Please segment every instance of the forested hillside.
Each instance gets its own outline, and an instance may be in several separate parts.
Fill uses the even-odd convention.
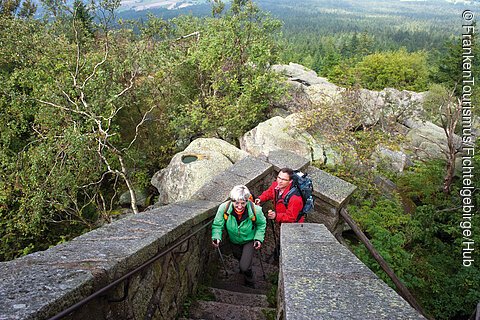
[[[356,1],[352,0],[330,1],[311,0],[301,1],[287,1],[257,0],[259,7],[267,11],[282,22],[282,37],[283,49],[280,55],[282,62],[295,61],[325,75],[329,68],[340,60],[379,51],[396,50],[404,47],[408,52],[426,50],[435,58],[444,54],[447,49],[445,43],[461,33],[463,3],[453,3],[445,1],[400,1],[396,0],[380,1],[370,0]],[[210,16],[210,6],[205,4],[174,10],[154,9],[148,12],[166,18],[182,15]],[[126,11],[120,13],[120,17],[140,19],[146,17],[147,11]]]
[[[84,3],[78,0],[70,4],[52,1],[43,1],[45,18],[33,18],[36,6],[29,1],[0,0],[0,260],[9,260],[60,243],[115,219],[124,211],[119,202],[121,193],[134,200],[128,212],[137,212],[155,201],[156,191],[150,185],[151,175],[165,166],[173,155],[198,137],[217,137],[238,145],[239,137],[270,116],[275,108],[291,98],[280,76],[269,69],[272,64],[298,62],[346,89],[347,102],[331,105],[306,102],[302,107],[313,105],[315,113],[307,113],[308,127],[314,134],[329,128],[325,136],[338,144],[335,151],[347,160],[333,167],[320,167],[359,186],[349,210],[393,269],[414,294],[428,314],[437,319],[467,319],[480,299],[480,270],[477,265],[467,268],[461,265],[462,232],[460,228],[462,179],[452,166],[459,151],[451,149],[453,158],[412,163],[407,172],[397,173],[373,167],[367,156],[382,142],[394,150],[400,150],[401,137],[386,116],[376,123],[351,125],[361,103],[358,98],[362,89],[382,90],[386,87],[420,92],[430,90],[425,99],[425,116],[448,132],[461,134],[459,118],[452,118],[452,111],[458,111],[462,77],[461,11],[465,6],[441,1],[404,2],[400,1],[269,1],[236,0],[226,5],[221,2],[175,10],[158,9],[147,12],[118,12],[119,1]],[[390,281],[355,238],[345,233],[353,251],[386,281]],[[471,221],[472,238],[480,244],[480,217],[477,213]],[[476,153],[473,186],[480,188],[480,159]],[[395,190],[387,192],[378,185],[378,178],[395,184]],[[478,106],[478,89],[472,95],[473,104]],[[472,65],[473,74],[478,74],[478,58]],[[477,191],[472,198],[478,209],[479,195]],[[146,202],[135,202],[140,194],[145,194]],[[479,250],[473,253],[475,261],[480,261]],[[480,57],[478,47],[473,46],[473,54]],[[346,156],[353,149],[355,157]]]
[[[428,63],[430,67],[435,68],[439,59],[447,53],[449,43],[461,34],[461,12],[464,7],[460,4],[456,5],[442,1],[403,2],[399,1],[323,1],[307,0],[298,4],[286,1],[271,1],[263,0],[260,5],[284,22],[282,39],[285,46],[280,58],[285,62],[294,61],[313,69],[323,75],[338,80],[339,76],[331,69],[340,64],[350,67],[363,57],[369,54],[404,49],[408,52],[428,51]]]
[[[296,2],[281,0],[277,1],[265,0],[257,0],[258,6],[283,23],[280,32],[276,37],[279,47],[279,62],[283,63],[296,62],[314,70],[337,84],[348,86],[358,83],[367,88],[380,90],[385,87],[392,87],[401,82],[406,84],[399,88],[420,91],[426,91],[430,82],[444,82],[455,71],[459,75],[459,64],[451,60],[452,56],[459,53],[461,49],[458,39],[462,31],[462,19],[461,12],[466,6],[458,1],[454,3],[441,0],[421,1],[399,1],[395,0],[379,1],[371,0],[355,1],[351,0],[331,1],[309,0]],[[210,5],[204,4],[175,10],[155,9],[148,11],[126,11],[119,13],[122,18],[143,19],[150,13],[166,18],[171,18],[179,15],[210,16]],[[391,81],[369,81],[376,76],[370,60],[384,59],[392,66],[397,66]],[[409,61],[407,70],[400,70],[399,61]],[[410,73],[410,79],[398,78],[400,74]],[[479,7],[478,3],[472,2],[473,8]],[[365,70],[374,72],[366,75]],[[412,73],[408,70],[419,69]],[[367,57],[373,54],[378,56]]]
[[[216,16],[204,19],[185,16],[169,21],[153,17],[144,22],[127,23],[117,26],[115,18],[116,2],[102,2],[91,8],[78,1],[72,7],[51,3],[50,13],[54,18],[48,21],[28,19],[32,12],[16,6],[3,6],[0,23],[2,51],[0,58],[0,123],[1,127],[0,156],[2,168],[0,179],[0,260],[10,259],[54,245],[111,220],[120,213],[118,204],[120,193],[150,193],[150,179],[154,172],[165,166],[176,151],[181,150],[194,138],[204,136],[216,136],[231,142],[264,118],[272,104],[282,93],[278,76],[267,68],[275,61],[275,46],[273,34],[280,26],[279,22],[268,18],[250,3],[234,5],[226,15],[220,6],[216,8]],[[136,213],[139,207],[133,200],[131,209]],[[154,203],[149,199],[143,206]]]

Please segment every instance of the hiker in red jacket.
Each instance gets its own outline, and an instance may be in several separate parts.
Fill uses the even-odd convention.
[[[285,206],[284,201],[285,197],[292,186],[292,177],[294,173],[292,169],[288,168],[284,168],[280,170],[276,179],[269,188],[260,195],[255,201],[256,204],[264,203],[269,200],[273,200],[274,210],[269,210],[267,217],[268,218],[280,223],[291,223],[296,221],[299,214],[303,207],[303,201],[301,196],[296,194],[292,195],[288,202],[288,206]],[[304,218],[303,215],[298,222],[304,222]]]

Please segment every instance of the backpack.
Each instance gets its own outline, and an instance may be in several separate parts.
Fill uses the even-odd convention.
[[[303,173],[295,169],[292,179],[293,180],[291,188],[285,197],[284,202],[285,206],[288,206],[288,202],[292,195],[296,194],[302,197],[303,205],[302,209],[299,213],[297,217],[296,222],[300,220],[302,216],[306,216],[314,207],[314,199],[312,195],[313,189],[313,185],[312,180],[308,177],[306,173]]]

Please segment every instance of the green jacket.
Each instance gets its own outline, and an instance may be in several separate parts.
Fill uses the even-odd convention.
[[[246,214],[242,214],[242,219],[239,224],[233,212],[234,211],[233,202],[229,201],[221,204],[219,207],[212,225],[212,240],[215,239],[222,240],[222,231],[225,224],[231,242],[235,244],[243,244],[253,240],[258,240],[263,242],[266,228],[266,219],[260,206],[255,205],[251,202],[247,203],[248,218]],[[230,204],[227,210],[228,218],[225,222],[224,214],[227,204]],[[251,206],[255,206],[255,222],[252,221],[254,214]]]

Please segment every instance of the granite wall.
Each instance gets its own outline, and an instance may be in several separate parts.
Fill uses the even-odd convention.
[[[281,231],[280,270],[279,275],[277,319],[288,320],[348,319],[369,320],[391,320],[426,319],[414,309],[399,295],[379,278],[346,248],[336,240],[324,225],[318,224],[302,223],[304,224],[282,224]]]
[[[85,234],[67,243],[8,262],[0,263],[0,319],[49,319],[71,306],[141,266],[175,244],[177,240],[189,235],[203,225],[215,212],[218,203],[210,201],[184,201],[128,217]],[[209,245],[210,229],[206,226],[187,241],[161,257],[81,307],[65,319],[172,319],[179,311],[186,296],[194,290],[209,261],[211,250]]]
[[[43,320],[51,318],[86,298],[90,300],[69,315],[66,319],[172,319],[180,311],[186,296],[195,291],[197,284],[207,272],[206,267],[215,252],[210,245],[210,227],[202,228],[214,216],[219,204],[227,199],[229,192],[234,185],[245,184],[257,195],[269,186],[274,179],[279,168],[287,166],[309,172],[314,180],[316,203],[316,212],[310,215],[308,219],[323,219],[332,232],[339,229],[338,208],[346,204],[355,187],[341,180],[309,166],[308,160],[287,152],[271,152],[266,159],[248,157],[240,160],[227,170],[220,173],[194,194],[190,200],[159,207],[122,219],[42,252],[34,253],[12,261],[0,263],[0,320],[27,319]],[[189,236],[196,232],[187,242],[177,246],[179,240]],[[104,288],[122,277],[126,278],[109,289]],[[91,297],[100,290],[105,290],[99,296]],[[165,251],[175,246],[174,250],[162,255]],[[267,229],[267,238],[273,239],[268,235],[271,229]]]

